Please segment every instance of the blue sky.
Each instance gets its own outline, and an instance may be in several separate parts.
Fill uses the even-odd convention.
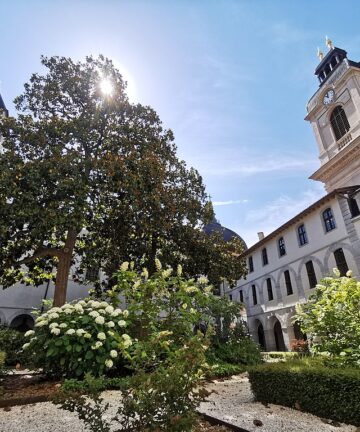
[[[0,48],[0,90],[9,109],[13,112],[12,101],[33,72],[40,70],[40,55],[62,55],[80,59],[89,54],[103,54],[113,59],[129,82],[129,93],[132,100],[151,105],[159,114],[165,126],[174,131],[180,157],[199,170],[215,205],[216,214],[221,223],[241,234],[250,246],[257,240],[257,231],[270,232],[324,194],[322,185],[307,178],[318,166],[316,143],[309,124],[304,121],[306,102],[317,89],[318,84],[313,72],[318,62],[315,49],[320,45],[325,52],[324,38],[326,34],[340,47],[348,50],[349,59],[360,60],[360,34],[357,30],[360,14],[360,3],[356,1],[310,1],[168,0],[36,1],[2,0],[0,4],[1,29]]]

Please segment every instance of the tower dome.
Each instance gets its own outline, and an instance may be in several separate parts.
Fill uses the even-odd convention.
[[[248,248],[243,238],[233,231],[227,228],[222,226],[219,222],[219,221],[214,218],[210,223],[204,226],[203,231],[208,235],[210,235],[217,232],[220,233],[225,241],[230,241],[235,238],[239,239],[242,243],[244,247],[244,251]]]

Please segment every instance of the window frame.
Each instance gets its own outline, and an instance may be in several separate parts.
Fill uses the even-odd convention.
[[[278,240],[278,250],[279,256],[280,258],[286,255],[286,250],[285,241],[283,236],[281,236]]]
[[[252,255],[248,257],[248,261],[249,273],[250,273],[254,272],[254,268],[253,257]]]
[[[349,270],[348,264],[346,258],[343,248],[340,247],[333,251],[334,258],[336,263],[336,266],[340,272],[340,276],[346,276],[346,274]],[[341,252],[343,258],[343,262],[342,263],[337,259],[337,254],[336,256],[337,251],[340,255]],[[345,264],[346,270],[341,268],[341,264]],[[340,266],[339,263],[339,261],[340,262]]]
[[[289,270],[285,270],[284,273],[285,284],[287,295],[289,296],[293,294],[294,294],[291,278],[290,272]]]
[[[274,300],[273,289],[272,285],[271,278],[267,278],[266,281],[267,288],[268,300],[270,301]]]
[[[268,256],[267,252],[267,248],[265,248],[267,247],[263,248],[261,252],[262,258],[262,262],[263,266],[265,266],[269,264]]]
[[[308,278],[309,284],[309,288],[311,289],[315,288],[318,282],[317,283],[317,279],[314,265],[312,260],[310,260],[305,263],[305,266]],[[311,267],[311,271],[309,271],[309,267]]]
[[[336,224],[334,215],[333,211],[331,207],[327,207],[321,214],[323,224],[325,231],[325,233],[328,233],[336,229]],[[324,214],[328,212],[330,212],[331,216],[329,218],[328,214],[326,217]]]
[[[297,227],[297,232],[298,242],[300,247],[304,246],[309,243],[306,228],[304,222]],[[300,231],[302,227],[304,231],[300,232]]]
[[[256,287],[256,285],[254,284],[251,285],[253,301],[253,306],[256,306],[258,303]]]
[[[244,298],[243,291],[241,288],[239,291],[239,299],[241,303],[244,303]]]
[[[346,135],[351,129],[349,121],[345,111],[342,105],[336,105],[331,112],[329,118],[330,125],[336,141],[338,141]]]

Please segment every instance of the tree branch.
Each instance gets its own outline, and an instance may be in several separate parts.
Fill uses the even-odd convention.
[[[35,259],[47,256],[59,256],[59,255],[64,252],[60,249],[52,248],[39,248],[33,255],[15,263],[15,264],[20,265],[28,263],[34,261]]]

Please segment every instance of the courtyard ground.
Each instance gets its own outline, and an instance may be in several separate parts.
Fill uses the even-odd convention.
[[[254,403],[248,380],[245,375],[233,377],[224,381],[215,380],[207,385],[208,389],[214,391],[207,402],[202,404],[199,411],[221,419],[229,423],[239,426],[249,431],[278,432],[356,432],[360,429],[353,426],[334,423],[330,424],[326,421],[312,415],[288,408],[272,405],[264,406],[262,403]],[[10,411],[0,410],[0,432],[6,432],[53,432],[86,432],[82,422],[78,420],[76,415],[69,412],[58,409],[52,404],[47,402],[30,405],[12,407]],[[104,393],[106,399],[114,407],[115,400],[119,398],[119,391],[109,391]],[[107,416],[115,414],[113,407]]]

